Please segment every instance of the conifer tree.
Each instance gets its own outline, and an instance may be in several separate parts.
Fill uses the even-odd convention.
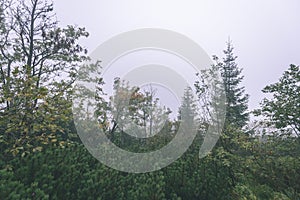
[[[182,125],[184,126],[183,129],[187,134],[191,131],[194,131],[195,128],[197,128],[197,123],[199,119],[197,117],[197,105],[195,101],[192,89],[189,87],[187,87],[184,92],[181,105],[179,109],[179,115],[178,117],[179,121],[183,122]]]
[[[235,56],[233,52],[234,48],[230,39],[227,44],[226,50],[223,51],[224,55],[223,62],[219,62],[218,65],[220,65],[221,76],[224,83],[224,87],[226,95],[226,118],[225,125],[230,125],[236,127],[241,128],[246,125],[249,117],[249,113],[247,111],[248,107],[247,103],[249,98],[248,94],[245,94],[245,90],[244,86],[239,86],[245,76],[241,76],[242,70],[236,62],[237,56]]]

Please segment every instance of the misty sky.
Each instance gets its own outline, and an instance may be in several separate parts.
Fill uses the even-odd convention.
[[[264,98],[261,90],[265,85],[276,82],[290,64],[300,65],[300,0],[251,0],[246,1],[230,0],[189,0],[185,1],[173,0],[94,0],[87,1],[73,0],[54,0],[55,11],[60,22],[60,25],[75,24],[85,28],[89,31],[90,35],[88,39],[82,40],[82,44],[86,46],[90,51],[94,50],[100,44],[113,36],[123,32],[141,28],[160,28],[172,30],[178,32],[187,36],[199,44],[210,56],[215,55],[222,56],[222,50],[225,48],[229,35],[235,48],[235,53],[238,57],[237,63],[243,68],[245,77],[243,83],[246,88],[246,92],[250,94],[250,109],[258,108],[258,103]]]

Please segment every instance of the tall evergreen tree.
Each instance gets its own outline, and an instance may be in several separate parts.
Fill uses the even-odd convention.
[[[190,131],[194,131],[197,127],[197,123],[199,119],[197,117],[197,106],[194,97],[192,89],[189,87],[187,87],[184,92],[181,105],[179,109],[179,115],[178,117],[179,121],[183,122],[184,128],[183,126],[183,130],[188,134]]]
[[[237,161],[237,154],[241,152],[241,148],[239,142],[241,138],[245,136],[240,129],[247,123],[248,117],[247,108],[248,96],[245,92],[244,87],[240,86],[240,84],[243,79],[241,75],[242,70],[238,66],[236,62],[237,56],[234,55],[233,50],[234,48],[229,40],[227,47],[224,51],[224,58],[220,61],[217,56],[212,57],[215,63],[211,68],[201,71],[201,73],[197,75],[199,79],[195,84],[199,102],[207,113],[204,116],[204,122],[207,122],[209,126],[215,126],[215,133],[218,133],[220,137],[212,153],[212,155],[218,158],[218,161],[215,163],[216,169],[215,173],[217,177],[221,170],[223,175],[229,178],[226,183],[228,188],[235,188],[239,176],[235,172],[240,166],[236,165]],[[224,97],[226,100],[224,103]]]
[[[235,56],[233,52],[234,48],[230,39],[227,43],[227,48],[223,51],[224,55],[223,62],[218,63],[220,66],[221,74],[224,84],[225,91],[226,95],[226,118],[225,125],[229,125],[241,128],[246,124],[249,118],[249,114],[247,111],[248,107],[247,103],[249,98],[248,94],[245,94],[245,88],[239,85],[245,77],[241,75],[242,69],[238,67],[238,65],[236,62],[237,56]]]

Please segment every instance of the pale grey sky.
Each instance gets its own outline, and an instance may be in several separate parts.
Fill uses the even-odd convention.
[[[187,36],[196,42],[210,55],[215,55],[222,56],[222,51],[225,47],[229,36],[233,42],[235,49],[235,54],[239,57],[237,61],[240,67],[244,69],[243,73],[245,76],[243,84],[246,86],[246,92],[250,94],[250,109],[258,108],[258,103],[264,98],[261,89],[266,85],[277,81],[283,72],[291,64],[300,65],[300,1],[298,0],[227,0],[189,0],[185,1],[179,0],[92,0],[88,1],[72,0],[54,0],[55,11],[59,20],[61,25],[74,24],[85,27],[90,33],[90,37],[81,42],[91,51],[103,42],[115,35],[128,31],[141,28],[160,28],[167,29],[178,32]]]

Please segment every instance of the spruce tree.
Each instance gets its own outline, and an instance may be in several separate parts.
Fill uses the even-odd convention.
[[[233,52],[234,48],[230,39],[227,44],[227,48],[223,51],[224,55],[223,62],[218,63],[220,66],[221,76],[223,80],[226,96],[226,116],[225,125],[230,125],[239,128],[245,126],[249,118],[249,113],[247,112],[248,106],[248,101],[249,97],[248,94],[245,94],[245,88],[239,85],[245,77],[241,75],[242,71],[236,62],[237,56],[235,56]]]
[[[195,128],[196,130],[198,119],[199,121],[197,114],[197,106],[194,97],[192,89],[189,87],[187,87],[184,92],[182,99],[181,105],[179,109],[179,113],[178,120],[182,122],[183,127],[182,131],[183,129],[187,134],[191,131],[195,131]]]

